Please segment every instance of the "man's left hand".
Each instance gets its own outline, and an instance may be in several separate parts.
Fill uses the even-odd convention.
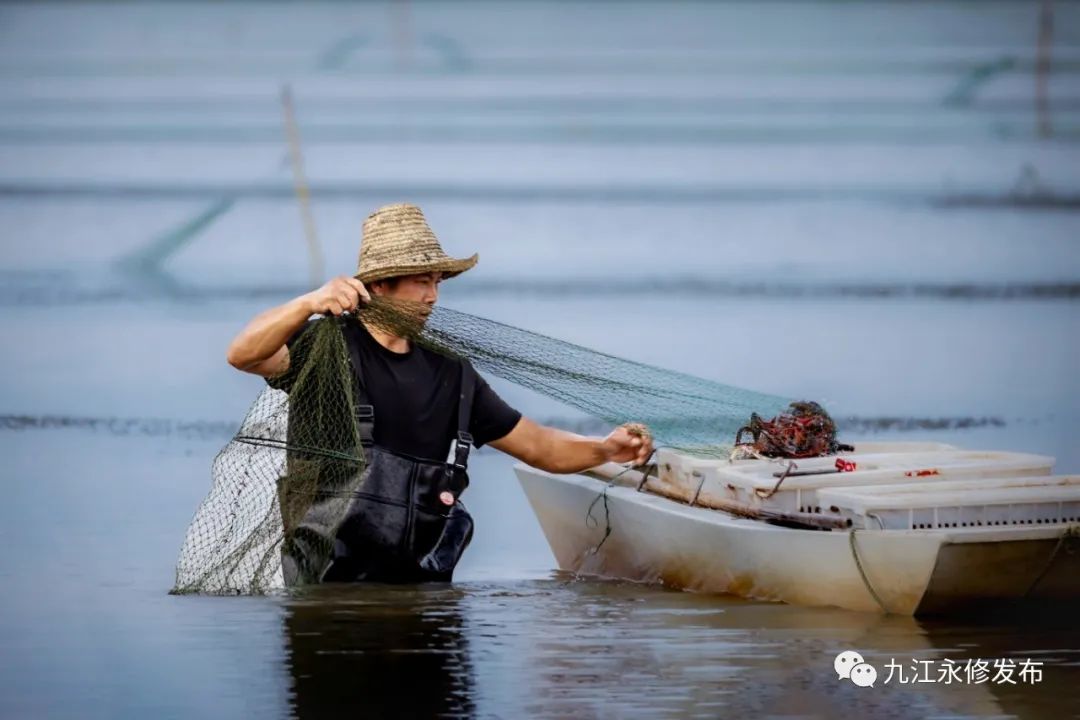
[[[651,436],[645,431],[624,425],[617,428],[604,439],[603,445],[608,461],[620,463],[631,462],[635,465],[642,465],[647,462],[653,451],[653,444]]]

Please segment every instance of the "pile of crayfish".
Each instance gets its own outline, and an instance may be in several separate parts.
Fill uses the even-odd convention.
[[[741,451],[747,455],[774,458],[808,458],[834,454],[838,452],[854,450],[852,446],[838,442],[836,425],[828,413],[817,402],[802,401],[791,403],[787,411],[769,420],[764,420],[756,413],[752,413],[749,423],[738,430],[735,440],[735,452]],[[746,432],[752,437],[748,442],[742,439]]]

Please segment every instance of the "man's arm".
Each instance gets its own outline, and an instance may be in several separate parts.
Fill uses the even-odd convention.
[[[644,464],[652,453],[653,449],[651,438],[632,434],[624,427],[617,428],[605,438],[583,436],[539,424],[523,416],[512,430],[501,439],[490,441],[490,445],[536,468],[555,473],[574,473],[608,462],[632,462],[637,465]]]
[[[232,340],[227,352],[227,361],[235,368],[265,377],[272,377],[285,372],[289,367],[289,351],[285,343],[313,314],[331,314],[338,315],[357,308],[362,298],[365,303],[371,298],[361,282],[352,277],[336,277],[320,288],[258,315]]]

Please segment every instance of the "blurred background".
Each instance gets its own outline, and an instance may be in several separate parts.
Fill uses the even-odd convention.
[[[702,598],[609,583],[582,583],[560,574],[505,457],[483,450],[473,462],[470,496],[479,531],[451,589],[305,600],[166,597],[185,526],[209,486],[209,466],[262,386],[224,363],[227,342],[257,312],[309,290],[315,279],[354,272],[363,218],[381,204],[417,202],[450,255],[481,254],[477,269],[442,286],[442,304],[611,353],[762,392],[821,401],[842,423],[843,437],[935,441],[1056,455],[1058,472],[1080,472],[1080,4],[1069,2],[394,2],[383,3],[17,3],[0,5],[0,334],[0,441],[8,499],[1,506],[0,714],[9,717],[314,715],[351,704],[381,714],[620,716],[746,710],[768,715],[771,700],[790,702],[791,667],[804,668],[797,702],[826,716],[850,709],[853,691],[829,679],[837,641],[874,651],[1041,653],[1055,665],[1047,687],[951,691],[883,689],[877,709],[892,715],[1056,716],[1073,711],[1080,643],[1075,630],[942,625]],[[322,259],[311,260],[293,184],[280,94],[287,85],[293,96]],[[395,677],[389,666],[431,691],[375,700],[378,682],[360,683],[359,697],[305,684],[310,677]],[[509,402],[538,419],[560,423],[562,410],[501,382],[492,383]],[[737,690],[755,677],[753,700]]]

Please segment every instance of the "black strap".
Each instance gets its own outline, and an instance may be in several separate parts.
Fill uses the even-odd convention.
[[[354,412],[362,447],[369,448],[373,446],[374,418],[374,408],[369,399],[363,377],[361,360],[358,339],[349,337],[349,333],[355,333],[360,331],[352,323],[358,323],[359,319],[347,320],[341,326],[353,370],[353,379],[355,407]]]
[[[456,441],[453,461],[453,465],[463,470],[467,469],[467,463],[470,450],[474,442],[473,436],[467,431],[470,425],[471,413],[476,387],[477,374],[467,359],[461,357],[461,373],[460,392],[458,410],[458,421]]]
[[[469,361],[461,358],[461,379],[458,412],[458,431],[467,433],[471,418],[471,411],[475,393],[477,376]]]

